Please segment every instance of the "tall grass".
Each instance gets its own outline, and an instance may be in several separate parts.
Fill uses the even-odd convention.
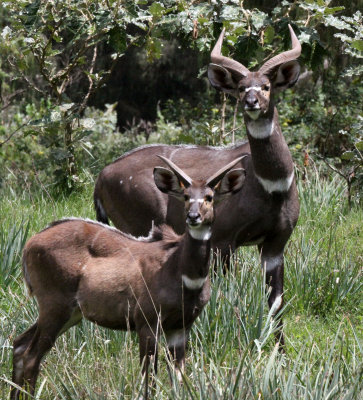
[[[316,172],[299,184],[301,215],[298,225],[286,249],[284,329],[287,353],[281,354],[275,345],[274,334],[276,323],[268,312],[263,274],[260,269],[257,251],[252,248],[238,250],[229,274],[224,275],[219,264],[212,275],[212,295],[209,303],[193,328],[190,339],[184,383],[180,385],[166,356],[165,346],[160,346],[159,372],[150,396],[155,399],[315,399],[338,400],[359,399],[363,397],[362,298],[362,268],[361,242],[362,210],[358,208],[347,211],[343,183],[336,179],[330,181],[322,180]],[[118,332],[104,329],[85,321],[61,336],[43,364],[35,397],[39,399],[137,399],[144,393],[139,365],[137,336],[130,332]],[[0,349],[0,399],[7,399],[11,374],[12,343],[15,336],[29,327],[38,315],[35,300],[27,297],[21,277],[20,251],[25,239],[55,219],[72,215],[93,218],[92,201],[92,184],[83,191],[68,198],[51,199],[43,192],[30,196],[25,194],[19,199],[9,191],[0,202],[1,230]]]
[[[0,233],[0,258],[1,262],[0,267],[0,287],[8,287],[15,278],[19,277],[21,271],[19,268],[21,253],[27,237],[29,229],[29,223],[21,222],[19,225],[15,224],[11,224],[10,229],[3,225]]]

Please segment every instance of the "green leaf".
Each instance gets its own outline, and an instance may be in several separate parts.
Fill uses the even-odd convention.
[[[65,112],[71,109],[74,105],[74,103],[64,103],[59,106],[60,111]]]
[[[198,23],[202,25],[205,23],[209,22],[210,20],[207,18],[203,17],[199,17],[198,19]]]
[[[301,32],[298,38],[301,44],[302,43],[310,43],[311,35],[310,33],[305,32]]]
[[[355,154],[353,151],[348,151],[344,152],[341,156],[341,159],[344,160],[352,160],[354,158]]]
[[[51,150],[51,155],[55,160],[60,161],[61,161],[70,157],[72,154],[68,151],[64,149],[58,148],[56,148]]]
[[[310,64],[312,69],[315,70],[322,65],[326,53],[324,49],[319,43],[315,41],[312,46],[312,48],[310,60]]]
[[[24,25],[28,28],[30,28],[35,22],[37,18],[37,14],[40,7],[40,0],[36,0],[31,3],[25,6],[24,19]]]
[[[158,2],[153,2],[151,6],[149,7],[149,11],[151,15],[155,17],[159,17],[162,16],[165,10],[165,7],[161,4]]]
[[[337,17],[331,16],[333,15],[328,15],[325,19],[325,25],[328,26],[332,26],[340,30],[342,30],[346,29],[351,31],[352,29],[350,25],[345,22],[341,19]]]
[[[337,13],[336,12],[346,9],[345,8],[344,6],[338,6],[336,7],[329,7],[325,8],[324,13],[325,15]]]
[[[123,53],[127,49],[126,34],[125,30],[117,26],[109,31],[109,43],[116,52]]]
[[[265,29],[264,36],[264,41],[267,45],[268,44],[272,42],[275,35],[275,31],[273,26],[271,25],[270,25]]]
[[[355,147],[360,151],[363,151],[363,140],[361,140],[355,143]]]
[[[267,17],[267,15],[261,11],[258,12],[256,9],[252,14],[252,15],[251,19],[254,27],[255,27],[256,31],[258,31],[264,26],[265,20]]]
[[[363,40],[354,40],[351,45],[353,46],[351,47],[353,47],[359,51],[363,51]]]
[[[153,61],[154,59],[158,59],[161,57],[162,45],[161,41],[157,38],[153,37],[150,37],[146,44],[147,56],[149,62]]]
[[[221,12],[221,16],[222,20],[238,20],[239,18],[239,8],[231,5],[224,5]]]
[[[95,120],[92,118],[86,118],[82,120],[81,123],[82,126],[87,129],[91,129],[95,124]]]
[[[178,140],[184,143],[194,143],[194,139],[193,136],[185,134],[182,134],[178,135]]]

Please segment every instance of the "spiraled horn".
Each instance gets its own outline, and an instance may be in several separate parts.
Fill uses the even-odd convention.
[[[290,24],[288,25],[289,29],[292,43],[292,49],[275,56],[266,62],[258,71],[264,74],[268,74],[272,70],[283,63],[297,59],[301,53],[301,45],[294,32]]]
[[[230,58],[226,57],[221,54],[222,45],[225,33],[225,29],[224,27],[211,53],[211,59],[212,63],[222,66],[228,70],[232,72],[236,72],[245,76],[249,73],[248,69],[240,63]]]
[[[223,167],[214,174],[207,180],[206,185],[207,185],[213,188],[218,182],[218,181],[222,179],[225,174],[230,170],[245,157],[247,156],[245,155],[244,155],[237,158],[228,164]]]
[[[192,183],[192,179],[183,171],[170,160],[160,155],[157,156],[166,163],[175,174],[185,187],[189,187]]]

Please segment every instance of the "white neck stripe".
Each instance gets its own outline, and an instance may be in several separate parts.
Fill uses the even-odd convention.
[[[182,279],[184,286],[190,290],[197,290],[201,288],[203,288],[202,287],[206,281],[208,276],[207,276],[203,278],[198,278],[192,279],[188,277],[189,276],[183,274],[182,277]]]
[[[294,176],[294,172],[292,172],[291,175],[285,178],[274,180],[265,179],[261,177],[256,174],[256,176],[258,180],[263,187],[268,193],[279,192],[286,192],[290,189]]]

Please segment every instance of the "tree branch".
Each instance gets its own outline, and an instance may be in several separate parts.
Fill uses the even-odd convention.
[[[80,106],[78,111],[80,115],[82,113],[86,106],[90,96],[93,90],[94,85],[94,81],[90,75],[93,74],[94,69],[97,57],[97,43],[94,48],[92,60],[90,69],[87,75],[89,82],[89,87],[87,93],[84,98],[83,101]]]
[[[25,126],[28,125],[28,122],[25,123],[19,127],[7,137],[7,139],[2,142],[0,142],[0,147],[6,143],[20,130]]]
[[[7,108],[11,105],[11,99],[20,94],[25,92],[25,89],[20,89],[18,90],[17,90],[8,96],[5,97],[6,102],[3,103],[5,103],[3,107],[0,110],[1,111],[5,110]],[[0,100],[3,101],[3,99],[1,96]]]

